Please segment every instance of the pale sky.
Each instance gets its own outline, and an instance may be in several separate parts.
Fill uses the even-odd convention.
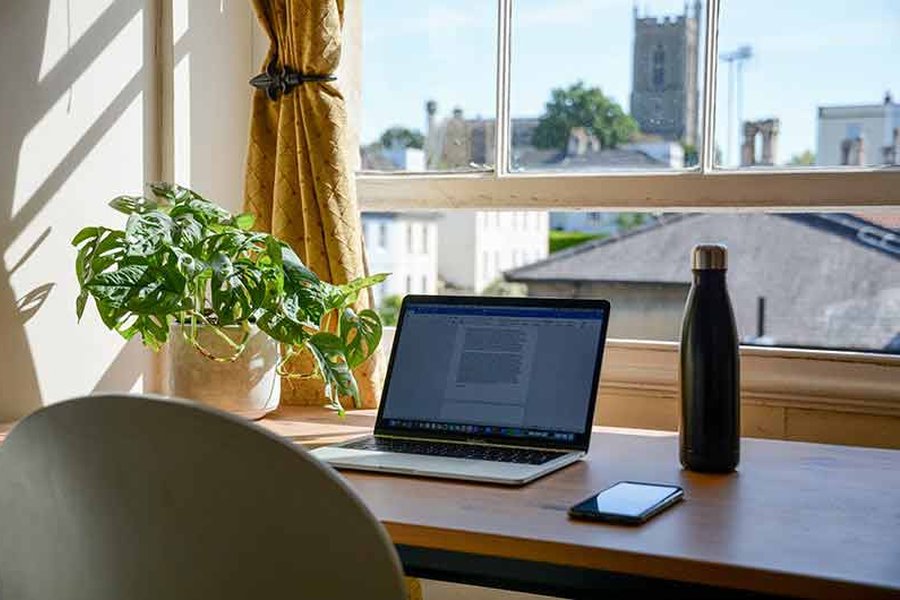
[[[779,162],[786,162],[793,154],[816,149],[816,108],[823,105],[880,104],[887,89],[900,101],[900,0],[723,0],[719,45],[720,53],[750,44],[755,55],[743,66],[743,119],[780,118]],[[468,116],[494,116],[497,8],[492,0],[363,0],[363,142],[374,141],[387,126],[398,125],[424,130],[426,100],[437,100],[439,117],[447,116],[456,105]],[[633,33],[632,0],[514,0],[512,91],[512,116],[539,116],[552,88],[569,85],[579,79],[598,87],[629,110]],[[719,75],[717,144],[724,149],[726,142],[728,68],[720,61]],[[637,3],[641,13],[663,16],[684,14],[683,0],[643,0]],[[732,159],[737,160],[737,133],[733,136]],[[738,121],[732,109],[732,123]]]

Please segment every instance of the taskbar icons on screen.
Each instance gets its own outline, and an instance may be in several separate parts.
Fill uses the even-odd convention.
[[[570,442],[575,440],[575,433],[569,432],[541,430],[454,423],[446,423],[414,420],[392,419],[385,419],[385,425],[390,428],[424,431],[445,432],[459,434],[481,436],[493,436],[551,440],[561,442]]]

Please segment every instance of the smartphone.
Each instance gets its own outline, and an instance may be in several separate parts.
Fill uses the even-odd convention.
[[[569,515],[574,518],[616,523],[637,525],[645,522],[655,515],[684,498],[684,493],[681,487],[672,485],[627,481],[621,481],[569,508]]]

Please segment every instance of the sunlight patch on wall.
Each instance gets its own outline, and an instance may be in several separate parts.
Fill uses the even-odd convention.
[[[84,35],[97,20],[113,5],[115,0],[104,0],[92,2],[86,2],[75,0],[49,0],[47,11],[47,28],[44,44],[44,50],[39,73],[39,81],[43,79]]]
[[[115,34],[99,56],[91,60],[89,65],[83,72],[70,74],[71,84],[64,89],[54,91],[59,97],[28,133],[25,137],[19,151],[19,162],[13,197],[12,210],[13,216],[40,192],[50,178],[65,178],[67,173],[77,166],[78,154],[85,153],[90,149],[81,147],[98,121],[114,118],[109,107],[126,107],[143,86],[142,75],[143,39],[143,11],[131,18],[125,26]],[[142,141],[136,138],[130,146],[137,157],[142,154]]]

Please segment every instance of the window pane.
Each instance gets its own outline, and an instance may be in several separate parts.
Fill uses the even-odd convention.
[[[900,124],[900,106],[891,92],[900,94],[900,3],[892,0],[810,0],[786,2],[778,0],[722,0],[720,18],[716,139],[718,164],[728,167],[749,166],[852,166],[898,164],[898,128]]]
[[[361,164],[363,170],[389,171],[478,170],[491,168],[493,164],[496,93],[496,52],[497,8],[494,2],[481,0],[378,0],[363,2],[363,58]]]
[[[700,116],[699,107],[703,43],[702,8],[699,3],[680,0],[652,0],[635,4],[632,0],[576,1],[517,0],[514,4],[512,46],[511,95],[511,170],[587,172],[609,170],[666,170],[696,166]]]
[[[889,212],[809,214],[721,213],[699,214],[595,213],[528,213],[540,226],[514,229],[517,213],[500,213],[499,223],[474,210],[437,213],[364,213],[363,221],[388,224],[388,250],[370,250],[371,271],[394,273],[376,292],[380,306],[395,311],[408,280],[429,282],[425,293],[520,295],[564,297],[601,297],[611,300],[610,338],[678,340],[685,301],[691,284],[690,253],[696,243],[722,242],[729,247],[728,286],[740,338],[744,344],[858,350],[900,353],[900,209]],[[404,224],[411,221],[428,229],[435,251],[428,254],[404,252]]]

